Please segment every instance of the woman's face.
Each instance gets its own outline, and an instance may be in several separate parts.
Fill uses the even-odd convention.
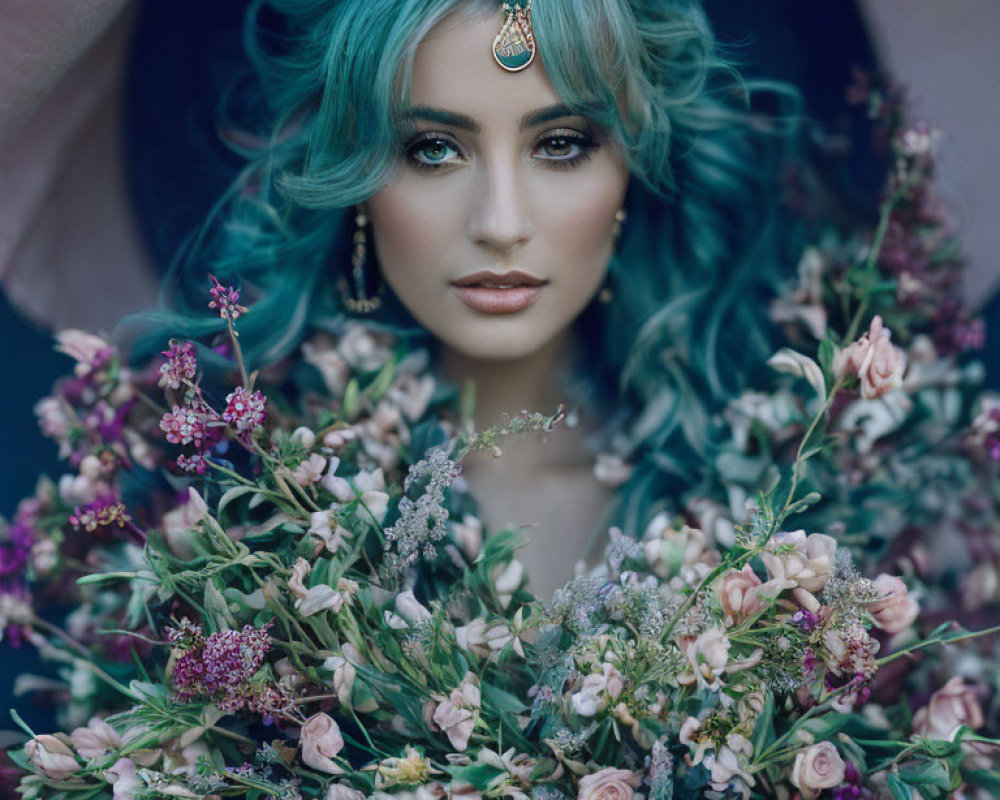
[[[384,279],[413,316],[447,347],[475,359],[517,359],[532,354],[564,332],[601,287],[612,251],[614,217],[622,205],[629,175],[621,148],[584,117],[573,115],[560,102],[539,59],[520,73],[507,73],[495,63],[490,46],[501,26],[501,14],[452,14],[435,27],[417,49],[412,75],[410,121],[413,127],[405,142],[404,164],[392,181],[366,202],[372,226],[375,249]]]

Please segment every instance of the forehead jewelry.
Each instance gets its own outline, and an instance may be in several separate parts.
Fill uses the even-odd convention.
[[[500,67],[509,72],[517,72],[523,70],[532,62],[535,55],[536,47],[533,31],[531,25],[531,0],[505,0],[502,7],[506,16],[502,29],[493,42],[493,55]]]

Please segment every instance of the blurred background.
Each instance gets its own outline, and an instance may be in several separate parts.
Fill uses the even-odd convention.
[[[154,304],[159,280],[177,246],[200,221],[239,165],[218,139],[216,102],[241,63],[239,27],[246,0],[4,0],[0,17],[0,420],[0,516],[10,517],[19,499],[31,493],[38,474],[60,474],[54,446],[37,432],[32,407],[70,363],[52,351],[50,331],[68,326],[109,332],[122,315]],[[990,300],[1000,281],[1000,159],[996,152],[1000,129],[1000,4],[997,0],[869,0],[804,3],[799,0],[703,0],[719,36],[750,76],[786,80],[801,87],[809,116],[833,121],[845,110],[844,93],[854,66],[888,71],[909,89],[914,115],[945,132],[940,148],[939,190],[958,223],[969,262],[965,291],[973,305],[984,309],[989,339],[983,356],[995,387],[1000,369],[1000,302]],[[29,648],[14,651],[1,644],[12,657],[0,659],[0,713],[9,706],[12,675],[37,668]]]

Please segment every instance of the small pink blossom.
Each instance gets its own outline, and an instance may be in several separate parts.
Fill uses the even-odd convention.
[[[806,750],[798,753],[795,760],[791,776],[791,783],[802,792],[803,800],[814,800],[822,790],[834,787],[843,782],[845,777],[845,764],[835,746],[827,740],[813,745]]]
[[[880,397],[892,390],[902,388],[907,356],[902,350],[891,343],[891,332],[884,326],[880,316],[874,316],[869,331],[858,340],[836,355],[833,365],[833,371],[840,380],[855,375],[860,379],[862,397],[869,400]]]
[[[927,706],[919,710],[913,720],[913,731],[919,735],[937,739],[950,739],[956,729],[963,725],[973,729],[981,727],[985,721],[976,688],[965,683],[962,677],[957,676],[950,679],[943,687],[933,694]]]
[[[189,341],[179,343],[175,340],[170,340],[168,350],[161,353],[166,359],[159,369],[160,376],[158,386],[177,390],[184,384],[193,380],[197,373],[197,363],[194,344]]]
[[[332,760],[344,748],[344,741],[337,723],[325,713],[319,712],[308,719],[302,726],[300,739],[302,760],[307,766],[328,774],[340,774],[344,769]]]
[[[204,412],[196,409],[192,406],[182,406],[174,405],[171,411],[165,413],[160,420],[159,427],[165,433],[167,441],[173,444],[184,445],[190,444],[199,449],[210,439],[211,435],[208,424],[209,420]]]
[[[69,746],[55,736],[47,735],[41,735],[35,737],[27,742],[24,747],[25,753],[36,770],[47,778],[59,781],[68,779],[79,771],[81,767]]]
[[[255,430],[265,421],[266,415],[267,398],[260,392],[256,391],[248,394],[242,386],[238,386],[226,398],[227,406],[222,415],[222,419],[229,424],[244,441],[248,441]]]
[[[110,344],[100,337],[77,329],[67,329],[56,334],[57,345],[56,349],[71,357],[77,362],[74,371],[77,377],[83,378],[90,374],[94,369],[98,369],[110,359],[114,352]]]
[[[90,719],[86,727],[79,727],[72,731],[70,738],[77,752],[85,758],[90,759],[103,758],[113,748],[121,747],[123,743],[121,736],[102,718],[95,716]]]
[[[292,473],[292,477],[299,486],[306,487],[319,481],[322,477],[327,465],[327,459],[318,453],[314,453],[300,463]]]
[[[239,305],[240,295],[238,290],[230,286],[223,286],[214,275],[208,275],[213,284],[210,293],[213,299],[208,304],[209,308],[218,310],[219,315],[223,320],[236,321],[242,314],[247,312],[247,308]]]
[[[607,767],[597,772],[580,778],[577,800],[632,800],[635,788],[641,784],[641,779],[636,773],[629,770]]]
[[[868,605],[868,611],[877,627],[890,634],[896,634],[910,627],[919,614],[919,604],[908,592],[906,585],[900,578],[882,573],[872,583],[881,598]]]
[[[745,619],[754,615],[765,607],[765,603],[758,594],[758,589],[762,586],[762,582],[748,563],[740,571],[730,570],[722,579],[719,589],[719,593],[722,606],[727,618],[738,619]]]
[[[481,701],[480,692],[477,679],[473,673],[467,672],[458,687],[452,690],[447,698],[441,698],[433,713],[433,722],[445,733],[454,749],[461,752],[466,749],[473,730]]]

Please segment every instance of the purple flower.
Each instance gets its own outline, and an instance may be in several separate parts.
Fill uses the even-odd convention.
[[[172,339],[169,343],[169,350],[161,352],[166,360],[160,367],[159,386],[174,389],[179,389],[183,383],[193,380],[197,372],[197,363],[194,344],[189,341],[179,343]]]
[[[236,321],[242,314],[247,312],[247,308],[239,305],[240,295],[239,291],[230,286],[223,286],[214,275],[209,275],[214,286],[209,290],[213,299],[208,304],[209,308],[217,309],[220,317],[225,320]]]
[[[113,496],[109,495],[97,499],[93,502],[83,507],[77,507],[68,520],[74,527],[91,533],[107,531],[114,528],[123,529],[132,521],[123,503]]]
[[[181,445],[192,444],[199,449],[211,443],[216,436],[211,425],[218,417],[214,411],[207,407],[200,408],[192,405],[182,407],[175,405],[171,411],[164,414],[158,427],[165,433],[168,442]]]
[[[231,425],[239,436],[245,441],[249,441],[255,429],[263,423],[266,417],[267,398],[259,391],[248,394],[242,386],[238,386],[232,393],[227,396],[227,406],[222,415],[222,419]]]

